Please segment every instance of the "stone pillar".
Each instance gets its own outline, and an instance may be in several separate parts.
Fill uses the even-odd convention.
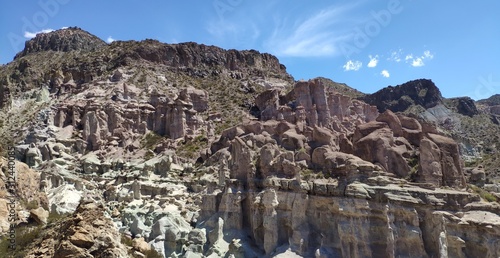
[[[132,184],[133,198],[136,200],[140,200],[141,198],[141,185],[136,178]]]

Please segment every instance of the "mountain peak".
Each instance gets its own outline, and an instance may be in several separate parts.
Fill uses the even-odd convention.
[[[47,51],[58,51],[67,52],[77,50],[92,51],[106,45],[104,41],[88,32],[77,27],[70,27],[46,33],[39,33],[33,39],[26,41],[24,50],[18,53],[14,58],[14,60],[32,53]]]
[[[413,80],[397,86],[389,86],[378,91],[363,98],[364,101],[373,105],[376,105],[380,112],[383,112],[388,109],[396,112],[403,111],[413,105],[419,105],[425,108],[431,108],[442,102],[443,98],[439,89],[430,79],[419,79],[417,80]]]

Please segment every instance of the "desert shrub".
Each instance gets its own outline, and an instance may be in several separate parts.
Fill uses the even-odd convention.
[[[495,196],[489,192],[477,186],[473,185],[469,185],[469,188],[473,190],[474,192],[479,194],[481,198],[489,202],[494,202],[498,201],[497,197]]]
[[[141,147],[144,148],[152,150],[156,147],[156,145],[160,143],[160,142],[165,138],[159,135],[154,132],[149,132],[143,136],[143,138],[141,141]]]
[[[38,238],[42,231],[43,227],[41,225],[36,227],[25,227],[16,229],[16,250],[9,249],[9,242],[11,240],[7,237],[3,237],[0,241],[0,258],[13,258],[11,257],[20,258],[25,257],[25,253],[27,249],[26,247],[32,243],[36,238]]]
[[[40,207],[38,201],[36,200],[31,200],[33,201],[25,202],[24,204],[27,210],[36,209]]]
[[[68,214],[59,214],[56,212],[50,212],[47,221],[47,223],[50,224],[60,221],[68,217],[70,215]]]
[[[152,247],[152,249],[144,253],[144,254],[146,257],[147,258],[163,258],[164,256],[159,253],[154,249]]]
[[[208,138],[201,134],[190,140],[187,140],[179,146],[177,150],[177,154],[182,157],[185,157],[193,159],[196,158],[201,150],[208,147]]]

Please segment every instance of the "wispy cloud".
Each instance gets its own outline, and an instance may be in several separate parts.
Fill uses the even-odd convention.
[[[367,66],[367,67],[372,68],[376,67],[378,63],[379,59],[378,60],[378,55],[372,56],[373,55],[369,55],[369,58],[370,60]]]
[[[434,56],[429,50],[425,50],[427,51],[424,51],[424,57],[428,59],[433,59],[434,57]]]
[[[43,30],[35,32],[31,32],[25,31],[24,33],[24,37],[30,39],[36,37],[37,34],[42,33],[48,33],[54,31],[53,29],[43,29]]]
[[[400,57],[404,54],[403,53],[402,49],[399,49],[395,51],[391,51],[390,56],[387,60],[397,62],[397,63],[401,62],[402,58]]]
[[[362,66],[362,62],[358,61],[349,60],[343,67],[344,69],[344,71],[358,71]]]
[[[111,43],[115,41],[115,39],[110,36],[108,36],[108,38],[106,40],[107,43]]]
[[[382,76],[386,78],[389,78],[390,77],[390,73],[386,70],[382,70],[381,73]]]
[[[277,55],[287,56],[302,57],[332,56],[342,53],[338,47],[340,43],[350,38],[351,34],[348,30],[351,26],[342,26],[347,20],[352,21],[352,17],[348,19],[350,11],[356,6],[352,4],[340,6],[332,6],[321,11],[317,12],[301,21],[294,24],[287,24],[288,19],[278,19],[278,25],[270,38],[266,43],[266,47],[271,52]]]
[[[252,19],[248,19],[243,22],[233,22],[229,20],[224,20],[216,19],[208,22],[206,26],[207,32],[216,40],[218,44],[225,45],[229,45],[232,47],[241,47],[253,45],[253,44],[261,35],[261,31]]]

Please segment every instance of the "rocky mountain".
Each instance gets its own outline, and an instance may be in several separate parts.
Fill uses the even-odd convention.
[[[14,61],[0,68],[0,143],[5,156],[16,160],[17,181],[14,188],[9,188],[9,163],[2,159],[0,179],[0,235],[5,236],[0,243],[0,253],[29,257],[496,257],[500,255],[500,210],[500,183],[492,180],[486,168],[467,163],[466,143],[478,149],[479,140],[458,127],[492,117],[468,98],[445,100],[431,80],[417,80],[368,95],[325,78],[295,81],[276,57],[254,51],[227,50],[195,43],[167,44],[152,40],[105,43],[77,27],[35,36],[26,43],[26,49],[17,55]],[[15,209],[18,219],[13,225],[18,232],[16,251],[8,250],[9,200],[11,193],[18,197]]]
[[[93,35],[76,27],[65,29],[50,33],[40,33],[32,40],[26,41],[24,50],[17,54],[14,58],[14,60],[30,54],[46,51],[58,51],[62,52],[77,51],[89,52],[94,51],[106,45],[104,41]]]
[[[392,110],[394,112],[401,112],[405,111],[412,106],[420,106],[427,109],[442,103],[443,98],[439,90],[431,80],[423,79],[408,82],[394,87],[390,86],[382,89],[372,94],[370,94],[362,98],[365,102],[378,106],[376,107],[382,112],[388,109]]]
[[[380,112],[389,109],[395,112],[401,112],[410,116],[435,124],[440,132],[452,138],[459,143],[461,154],[466,161],[469,172],[477,166],[481,166],[486,172],[488,181],[497,182],[500,178],[500,154],[497,150],[500,145],[499,108],[496,95],[484,100],[474,101],[470,97],[448,98],[442,97],[440,91],[431,80],[416,80],[401,85],[384,88],[374,93],[358,97],[366,102],[377,106]]]

